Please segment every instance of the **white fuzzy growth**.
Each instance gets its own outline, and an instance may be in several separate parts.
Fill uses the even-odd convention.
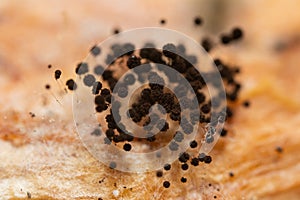
[[[119,190],[114,190],[113,193],[114,196],[117,197],[119,196]]]

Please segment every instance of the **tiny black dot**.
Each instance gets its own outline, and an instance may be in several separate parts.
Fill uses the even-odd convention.
[[[114,34],[117,34],[121,31],[119,29],[115,28],[113,31]]]
[[[182,170],[188,170],[189,166],[189,165],[185,163],[181,166]]]
[[[243,31],[239,28],[234,28],[232,31],[232,35],[233,39],[239,39],[243,37]]]
[[[229,176],[232,177],[234,177],[234,173],[233,172],[229,172]]]
[[[202,19],[199,17],[195,17],[194,21],[195,25],[201,25],[202,23]]]
[[[106,88],[103,88],[101,91],[101,95],[105,96],[110,94],[110,90]]]
[[[194,139],[190,144],[191,149],[192,148],[196,148],[198,144]]]
[[[211,156],[205,156],[204,158],[204,162],[207,164],[211,163],[212,159]]]
[[[171,169],[171,165],[169,164],[165,164],[164,167],[164,169],[168,171],[169,170]]]
[[[250,102],[246,100],[246,101],[243,102],[243,106],[245,107],[249,107],[250,106]]]
[[[226,129],[222,129],[221,134],[220,132],[220,136],[225,137],[227,134],[227,130]]]
[[[221,42],[225,45],[230,43],[232,39],[230,36],[226,35],[222,35],[221,38]]]
[[[181,154],[180,155],[178,159],[180,162],[185,163],[190,159],[190,155],[186,152],[185,152]]]
[[[163,176],[163,172],[161,171],[157,171],[156,174],[157,177],[162,177]]]
[[[193,166],[198,166],[199,164],[199,159],[197,158],[192,158],[191,163]]]
[[[54,74],[56,80],[59,79],[62,73],[61,70],[56,70],[55,72],[55,76]]]
[[[48,91],[51,87],[49,84],[46,84],[45,87]]]
[[[183,183],[187,182],[187,180],[184,176],[183,178],[182,176],[181,181]]]
[[[46,67],[48,67],[48,69],[52,68],[52,65],[50,64]]]
[[[123,149],[126,151],[130,151],[132,147],[131,148],[131,144],[127,143],[125,145],[124,143]]]
[[[170,186],[170,182],[169,181],[165,181],[164,180],[163,185],[165,188],[169,188]]]
[[[161,23],[162,25],[166,23],[166,20],[165,19],[161,19],[160,21],[160,25]]]

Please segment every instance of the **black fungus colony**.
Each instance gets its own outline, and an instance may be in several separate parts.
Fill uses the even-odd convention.
[[[215,123],[211,121],[212,111],[212,102],[210,96],[204,92],[207,84],[203,79],[203,75],[198,72],[194,66],[197,62],[196,55],[186,54],[186,47],[182,44],[168,43],[160,47],[156,47],[150,43],[145,43],[144,48],[136,50],[134,44],[130,43],[117,43],[110,46],[112,54],[105,55],[107,68],[102,65],[91,65],[87,62],[83,62],[79,63],[75,70],[80,79],[94,96],[94,108],[96,113],[106,113],[103,117],[107,127],[104,136],[104,143],[108,145],[115,145],[127,152],[132,151],[136,146],[141,144],[156,147],[167,144],[170,151],[178,153],[178,163],[180,163],[181,170],[186,171],[191,167],[198,167],[201,163],[208,164],[212,162],[212,157],[204,153],[194,154],[193,150],[198,149],[203,142],[208,143],[214,142],[214,127]],[[127,128],[121,122],[121,117],[118,108],[120,104],[119,100],[128,96],[130,87],[138,82],[143,82],[143,79],[153,80],[157,83],[151,83],[143,87],[135,93],[132,101],[126,112],[128,117],[135,123],[142,127],[148,133],[143,138],[135,137],[135,133],[129,134],[123,130]],[[225,86],[227,100],[232,102],[236,101],[241,87],[235,78],[239,71],[238,67],[230,67],[219,59],[215,58],[214,63],[222,78],[222,81]],[[231,32],[220,36],[220,41],[215,43],[209,38],[203,38],[200,44],[207,52],[211,51],[217,44],[226,45],[240,39],[243,35],[241,28],[234,28]],[[191,99],[187,97],[186,90],[179,85],[174,89],[179,95],[175,96],[173,92],[164,87],[165,82],[177,83],[178,76],[167,72],[162,68],[159,67],[160,64],[168,67],[180,73],[189,83],[195,94],[195,98]],[[183,141],[185,137],[193,131],[193,124],[198,124],[205,128],[209,122],[211,125],[209,134],[197,137],[188,143],[190,147],[184,152],[177,152],[179,144]],[[229,106],[225,105],[222,117],[214,120],[223,123],[233,116],[233,111]],[[195,113],[191,112],[190,120],[185,120],[186,116],[182,115],[182,110],[187,108],[193,110],[192,102],[196,102],[199,107],[199,113]],[[172,163],[165,163],[163,169],[156,170],[156,177],[163,177],[163,174],[172,169]],[[92,56],[96,57],[103,53],[101,47],[96,45],[91,48],[90,52]],[[77,90],[77,83],[72,79],[66,80],[66,85],[69,90]],[[161,105],[160,113],[152,113],[149,117],[150,109],[156,104]],[[95,137],[103,136],[102,131],[97,128],[90,133]],[[124,73],[129,70],[133,72],[123,77],[121,84],[117,84],[120,78],[120,73]],[[203,23],[201,18],[196,17],[193,23],[197,26]],[[163,187],[167,188],[171,187],[171,183],[166,179],[163,183]],[[55,79],[59,79],[61,75],[61,71],[55,70]],[[113,169],[117,167],[117,162],[111,161],[109,167]],[[219,134],[221,136],[226,136],[227,130],[223,129]],[[179,180],[183,183],[188,181],[186,177],[180,177]],[[168,120],[162,119],[160,114],[164,114],[168,116]],[[155,127],[160,129],[158,134],[152,133]],[[143,72],[139,71],[140,65],[144,65]],[[153,70],[153,64],[157,66],[157,71]],[[163,19],[160,23],[165,24],[167,20]],[[113,114],[112,106],[113,104],[116,112]],[[175,128],[181,126],[181,132]],[[250,103],[245,103],[246,107]]]

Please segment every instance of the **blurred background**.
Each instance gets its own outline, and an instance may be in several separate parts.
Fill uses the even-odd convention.
[[[232,27],[239,26],[244,30],[246,36],[242,43],[226,49],[226,54],[230,55],[232,51],[238,61],[242,55],[247,54],[247,58],[252,60],[257,58],[271,61],[269,56],[274,57],[274,49],[294,42],[299,38],[300,14],[296,9],[299,5],[299,0],[274,0],[266,1],[254,0],[230,1],[212,0],[208,1],[202,0],[187,0],[183,2],[179,0],[151,1],[139,1],[135,0],[121,1],[113,0],[61,1],[57,0],[45,1],[26,0],[21,2],[17,0],[1,0],[0,5],[0,72],[1,90],[5,90],[6,85],[13,81],[22,80],[22,85],[35,76],[32,70],[39,72],[47,77],[47,65],[51,64],[63,69],[67,74],[81,60],[85,57],[91,46],[102,41],[113,33],[115,29],[122,31],[130,29],[151,26],[164,27],[180,31],[200,42],[202,38],[208,36],[219,42],[218,35],[223,32],[229,32]],[[193,23],[195,16],[200,16],[204,22],[200,27],[196,27]],[[163,25],[159,23],[163,18],[167,22]],[[7,98],[2,98],[2,103],[8,102]],[[36,86],[41,76],[35,77],[37,81]],[[218,52],[224,53],[222,47]]]

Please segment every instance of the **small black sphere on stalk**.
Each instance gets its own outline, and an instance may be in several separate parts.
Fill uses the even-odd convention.
[[[212,159],[211,156],[205,156],[204,158],[204,162],[207,164],[211,163]]]
[[[170,186],[170,182],[169,181],[165,181],[164,180],[163,185],[165,188],[169,188]]]
[[[169,164],[165,164],[164,167],[165,170],[167,171],[171,169],[171,165]]]
[[[188,170],[189,166],[189,165],[185,163],[186,164],[184,164],[181,166],[182,170]]]
[[[187,152],[182,153],[179,157],[179,161],[183,163],[185,163],[189,160],[190,156]]]
[[[54,75],[56,80],[58,80],[60,77],[62,73],[61,70],[56,70]]]
[[[230,36],[226,35],[222,35],[221,38],[221,42],[225,45],[229,44],[232,40],[232,38]]]
[[[106,88],[103,88],[101,91],[101,95],[106,96],[104,95],[109,95],[110,94],[110,90]]]
[[[187,181],[188,180],[184,177],[182,177],[181,180],[182,183],[186,183]]]
[[[198,166],[199,164],[199,159],[197,158],[192,158],[191,163],[193,166]]]
[[[243,33],[241,29],[239,28],[234,28],[232,31],[232,38],[236,40],[239,39],[243,37]]]
[[[156,174],[157,177],[162,177],[163,176],[163,172],[161,171],[157,171]]]
[[[192,148],[196,148],[198,144],[197,141],[193,140],[190,144],[191,149]]]
[[[77,85],[73,79],[69,79],[66,83],[67,86],[69,90],[76,90],[77,89]]]
[[[123,149],[126,151],[130,151],[132,147],[131,148],[131,144],[127,143],[125,145],[124,143]]]

